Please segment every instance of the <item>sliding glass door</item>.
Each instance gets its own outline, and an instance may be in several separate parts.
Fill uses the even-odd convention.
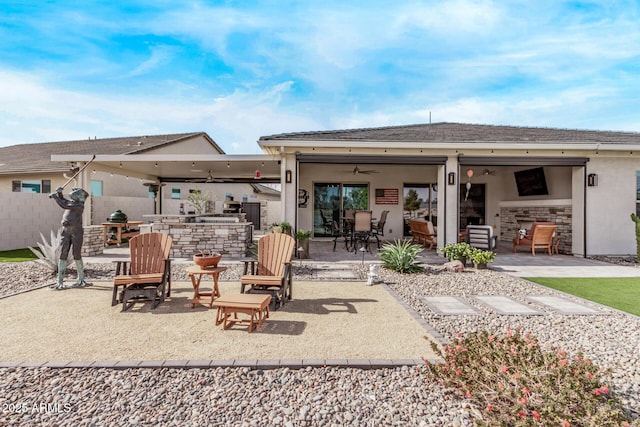
[[[404,232],[404,236],[409,236],[408,218],[420,218],[431,221],[437,228],[438,194],[437,184],[433,183],[426,183],[422,184],[412,183],[406,183],[403,189],[403,214],[405,221]]]
[[[315,237],[331,236],[333,227],[333,221],[337,226],[341,224],[344,210],[348,209],[359,210],[368,210],[369,204],[369,189],[368,184],[317,183],[314,183],[314,206],[313,231]]]

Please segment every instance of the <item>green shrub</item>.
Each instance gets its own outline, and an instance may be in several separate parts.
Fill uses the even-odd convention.
[[[427,375],[463,398],[470,399],[481,411],[482,418],[476,421],[479,426],[629,426],[630,415],[623,410],[619,401],[610,388],[602,379],[608,372],[601,370],[587,358],[580,354],[570,358],[564,351],[543,350],[535,337],[508,329],[504,335],[493,335],[486,331],[469,334],[466,338],[459,337],[441,350],[432,342],[433,349],[445,362],[426,363],[428,367]],[[640,426],[640,420],[636,420],[633,425]]]
[[[271,230],[276,233],[282,233],[291,235],[292,230],[292,226],[289,222],[283,221],[285,222],[277,223],[273,223],[271,226]]]
[[[465,260],[469,258],[474,248],[464,242],[459,243],[448,243],[443,247],[439,249],[449,261],[456,260]]]
[[[473,248],[470,252],[469,258],[470,258],[474,265],[484,264],[485,265],[491,262],[495,259],[496,255],[493,251],[479,249],[477,248]]]
[[[301,241],[309,240],[311,237],[312,232],[311,231],[303,230],[298,230],[295,234],[295,236],[296,240]]]
[[[412,244],[410,240],[395,240],[394,243],[388,243],[382,246],[379,256],[383,263],[383,267],[402,273],[414,273],[423,271],[423,267],[416,262],[417,255],[424,249],[421,245]]]

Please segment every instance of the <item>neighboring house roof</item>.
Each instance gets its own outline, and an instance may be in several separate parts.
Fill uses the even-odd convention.
[[[280,191],[270,187],[260,184],[250,184],[253,188],[255,193],[258,194],[262,194],[269,195],[278,196],[282,195]]]
[[[79,140],[73,141],[48,142],[28,144],[22,144],[6,147],[0,147],[0,174],[33,173],[68,171],[69,167],[63,163],[51,161],[51,154],[109,154],[113,155],[128,154],[142,154],[150,150],[187,140],[196,137],[203,136],[221,155],[225,152],[204,132],[189,133],[111,138]]]
[[[588,142],[595,143],[636,144],[640,143],[640,133],[632,132],[601,131],[509,126],[481,125],[475,124],[445,123],[423,124],[342,130],[288,133],[260,137],[260,142],[273,142],[281,140],[298,141],[364,141],[397,142],[449,142],[453,143],[494,142],[506,142],[573,143]]]

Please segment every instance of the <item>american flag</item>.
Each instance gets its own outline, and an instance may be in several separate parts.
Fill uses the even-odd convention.
[[[398,204],[399,198],[399,189],[375,189],[375,204]]]

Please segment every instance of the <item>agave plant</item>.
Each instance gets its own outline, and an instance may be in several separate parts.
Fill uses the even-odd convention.
[[[415,273],[423,271],[424,268],[417,262],[416,258],[423,249],[421,245],[412,244],[410,240],[395,240],[394,244],[389,243],[385,244],[378,255],[383,262],[383,267],[402,273]]]
[[[35,261],[50,269],[55,274],[58,270],[58,262],[62,249],[62,228],[58,228],[57,234],[51,229],[50,243],[46,240],[42,233],[40,233],[42,243],[37,243],[39,250],[32,247],[28,248],[39,258]],[[71,252],[67,260],[71,260]]]

